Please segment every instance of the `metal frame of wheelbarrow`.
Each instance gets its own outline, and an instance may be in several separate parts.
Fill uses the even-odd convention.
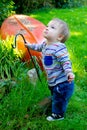
[[[30,56],[31,59],[35,69],[38,77],[39,81],[42,83],[38,69],[32,56],[29,48],[27,47],[26,47]],[[24,34],[19,33],[15,35],[14,43],[15,44],[11,46],[14,48],[16,48],[16,42],[17,36],[19,36],[20,35],[23,39],[25,45],[27,43],[23,35]]]

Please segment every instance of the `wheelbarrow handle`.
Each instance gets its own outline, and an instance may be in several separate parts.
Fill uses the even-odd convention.
[[[12,48],[16,48],[16,43],[17,35],[18,37],[20,34],[23,39],[24,43],[26,43],[26,41],[23,35],[24,34],[19,33],[15,35],[14,42],[14,46],[12,43]]]
[[[38,69],[32,56],[29,48],[27,46],[27,49],[31,59],[35,69],[36,69],[37,74],[38,78],[40,81],[42,83]],[[24,34],[19,33],[15,35],[14,44],[13,46],[12,44],[12,48],[16,48],[16,42],[17,36],[19,36],[20,35],[23,39],[25,45],[27,43],[23,35]]]

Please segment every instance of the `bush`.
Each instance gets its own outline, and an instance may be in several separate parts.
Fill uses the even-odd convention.
[[[58,8],[67,8],[78,7],[82,6],[87,5],[87,4],[86,0],[53,0],[54,4],[55,7]]]
[[[7,38],[6,41],[4,41],[0,40],[0,53],[1,51],[0,56],[0,99],[2,99],[2,97],[10,92],[12,87],[15,86],[17,80],[21,80],[21,77],[24,77],[23,73],[20,73],[23,71],[25,72],[25,76],[27,72],[26,73],[27,69],[24,70],[25,67],[26,69],[26,67],[25,63],[21,62],[21,60],[19,56],[11,46],[11,44],[13,40],[13,38]]]
[[[45,7],[49,7],[64,8],[68,8],[77,7],[85,5],[87,5],[87,4],[86,0],[31,0],[33,1],[29,0],[18,0],[20,1],[16,0],[4,0],[0,1],[0,17],[1,15],[0,20],[0,26],[2,22],[2,21],[9,16],[14,13],[15,13],[16,10],[16,13],[24,13],[22,14],[27,13],[29,13],[34,10],[37,9]]]
[[[19,13],[28,13],[32,11],[33,10],[45,7],[47,7],[50,6],[48,7],[52,6],[52,0],[31,0],[33,1],[27,0],[22,0],[16,1],[18,0],[13,0],[15,4],[16,8],[16,12]]]
[[[87,4],[86,0],[31,0],[33,1],[26,0],[22,0],[16,1],[18,0],[13,0],[15,4],[16,9],[15,7],[16,14],[17,13],[28,13],[34,10],[41,8],[52,7],[61,8],[65,8],[80,7],[86,5],[87,5]]]
[[[13,10],[14,8],[14,2],[11,0],[3,0],[1,1],[0,2],[0,25],[1,25],[3,20],[15,12]]]

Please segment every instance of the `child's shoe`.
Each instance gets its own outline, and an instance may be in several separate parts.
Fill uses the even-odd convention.
[[[64,116],[54,114],[53,112],[52,115],[47,117],[46,119],[49,121],[62,120],[64,119]]]

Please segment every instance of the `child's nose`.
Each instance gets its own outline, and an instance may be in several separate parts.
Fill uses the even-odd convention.
[[[48,30],[48,27],[46,27],[46,30]]]

